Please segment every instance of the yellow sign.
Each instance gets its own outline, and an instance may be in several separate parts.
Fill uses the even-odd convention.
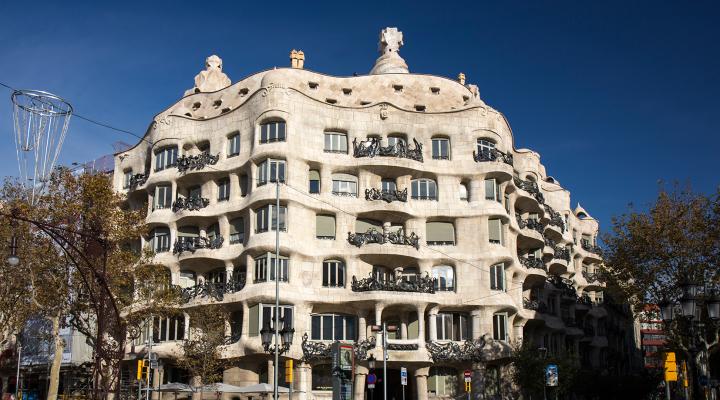
[[[666,352],[665,355],[665,362],[664,366],[665,380],[666,382],[675,381],[678,379],[676,358],[674,352]]]
[[[465,391],[468,393],[472,392],[471,391],[471,383],[469,382],[465,382]]]
[[[289,359],[285,361],[285,382],[288,383],[292,383],[293,381],[293,359]]]
[[[682,364],[683,387],[688,387],[688,380],[687,365],[685,361],[683,361]]]

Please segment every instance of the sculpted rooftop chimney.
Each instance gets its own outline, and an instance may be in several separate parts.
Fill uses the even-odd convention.
[[[403,34],[394,27],[389,27],[381,31],[378,49],[381,56],[377,59],[373,68],[370,72],[370,75],[392,73],[409,73],[408,67],[405,61],[399,54],[399,50],[403,44]]]
[[[216,55],[211,55],[206,60],[205,65],[206,69],[202,71],[195,76],[195,86],[184,93],[186,95],[203,92],[213,92],[224,88],[231,85],[231,81],[226,74],[222,72],[222,59]]]

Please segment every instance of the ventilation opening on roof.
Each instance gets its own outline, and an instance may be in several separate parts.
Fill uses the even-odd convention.
[[[248,88],[242,88],[239,92],[239,93],[241,97],[247,95],[249,91]]]
[[[215,100],[213,104],[213,107],[217,109],[218,108],[222,105],[222,100],[220,99],[216,100]]]
[[[439,95],[440,91],[440,88],[438,87],[431,87],[430,89],[432,94],[437,95]]]
[[[343,88],[342,90],[344,95],[351,95],[352,91],[352,89],[348,88]]]
[[[371,101],[363,100],[361,102],[360,100],[360,105],[367,105],[371,104]]]
[[[222,109],[221,112],[222,113],[226,113],[230,111],[230,108],[228,107],[226,107]]]
[[[336,104],[338,100],[330,98],[326,98],[326,102],[332,104]]]
[[[395,84],[393,86],[395,92],[397,93],[401,93],[403,90],[403,85]]]
[[[194,111],[198,110],[201,106],[201,103],[199,102],[195,102],[192,107],[193,111]]]
[[[192,117],[192,114],[188,112],[188,113],[183,114],[188,117]]]
[[[469,96],[464,96],[462,97],[464,102],[467,102],[469,100]]]
[[[308,85],[310,89],[317,89],[319,86],[320,85],[316,82],[308,82]]]
[[[414,106],[416,111],[422,112],[426,111],[426,106],[424,105],[416,105]]]

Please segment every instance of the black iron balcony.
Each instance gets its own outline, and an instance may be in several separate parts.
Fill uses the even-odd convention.
[[[590,306],[592,306],[592,300],[586,295],[581,295],[583,296],[578,296],[576,299],[576,304]]]
[[[524,257],[520,257],[520,260],[521,264],[527,268],[533,268],[537,269],[546,270],[546,266],[542,259],[538,258]]]
[[[516,217],[518,224],[521,229],[525,228],[537,231],[537,232],[542,234],[545,226],[537,220],[533,219],[522,219],[521,215],[516,213]]]
[[[582,271],[582,275],[588,283],[598,281],[599,279],[599,274],[595,273],[591,273],[584,271]]]
[[[336,196],[345,197],[357,197],[357,193],[356,192],[340,191],[332,191],[332,194]]]
[[[575,300],[577,296],[577,293],[573,285],[573,281],[569,279],[556,275],[552,275],[548,277],[548,281],[553,284],[554,288],[561,290],[561,295],[567,298],[572,298],[570,299]]]
[[[544,241],[545,245],[554,249],[556,245],[556,242],[552,239],[544,236]]]
[[[544,208],[550,217],[550,222],[549,220],[548,225],[553,225],[559,227],[561,231],[565,231],[565,224],[561,214],[555,211],[550,205],[544,204]]]
[[[183,301],[186,303],[194,298],[201,297],[206,297],[215,299],[217,301],[222,301],[225,294],[238,292],[244,288],[246,283],[246,277],[244,273],[234,276],[230,282],[206,282],[186,288],[183,288],[181,294]]]
[[[393,201],[407,202],[407,198],[408,194],[407,188],[401,191],[397,190],[379,190],[374,188],[370,188],[365,190],[365,198],[369,201],[382,200],[390,204]]]
[[[589,242],[585,241],[581,241],[581,247],[586,251],[591,252],[589,253],[600,254],[601,250],[599,246],[593,245]]]
[[[402,245],[409,245],[417,249],[419,249],[420,242],[419,241],[420,237],[413,232],[409,235],[406,235],[404,229],[400,229],[396,231],[385,232],[381,232],[371,227],[366,233],[348,233],[348,242],[356,247],[360,247],[365,244],[369,244],[373,243],[382,244],[388,243]]]
[[[525,309],[537,311],[541,313],[546,313],[547,311],[547,305],[543,302],[536,300],[532,300],[525,298],[523,298],[523,306]]]
[[[419,274],[412,276],[396,274],[393,279],[382,280],[371,273],[368,277],[358,280],[353,275],[351,286],[353,292],[379,291],[412,292],[425,293],[435,293],[435,283],[436,279],[431,277],[427,274],[423,275]]]
[[[473,155],[474,161],[478,162],[482,162],[501,161],[513,167],[513,158],[512,154],[502,152],[502,151],[492,148],[494,149],[484,149],[478,152],[473,151]]]
[[[564,261],[569,262],[571,257],[570,250],[566,247],[555,247],[554,250],[554,258],[557,259],[566,260]]]
[[[223,236],[218,236],[213,239],[206,237],[190,237],[178,238],[174,244],[173,249],[173,254],[177,254],[179,255],[186,251],[193,253],[197,250],[202,249],[217,249],[221,247],[224,240]]]
[[[181,210],[196,211],[206,207],[209,205],[209,199],[197,196],[194,196],[186,198],[180,197],[172,203],[172,208],[173,212],[177,212]]]
[[[423,162],[422,148],[422,144],[413,138],[415,148],[411,149],[408,144],[403,141],[399,141],[395,145],[381,146],[381,141],[377,138],[370,138],[364,141],[357,142],[357,138],[353,140],[353,154],[355,158],[367,157],[372,158],[377,156],[386,157],[408,158],[417,161]]]
[[[538,185],[536,182],[529,180],[525,181],[517,177],[514,177],[514,183],[516,187],[529,193],[541,204],[544,204],[544,197],[540,190]]]
[[[147,182],[148,176],[147,174],[134,174],[129,177],[127,189],[133,190],[139,186],[141,186]]]
[[[333,354],[333,341],[310,341],[307,332],[303,334],[301,346],[303,353],[302,361],[309,362],[332,358]],[[353,344],[353,348],[356,360],[366,360],[368,351],[376,346],[376,336],[372,336],[369,338],[355,341]]]
[[[484,335],[481,339],[467,340],[461,343],[453,341],[446,342],[428,341],[425,346],[432,359],[435,363],[456,362],[485,362],[487,356],[486,351],[486,347],[492,339],[486,340]]]
[[[204,169],[208,165],[214,165],[218,162],[219,158],[219,154],[213,156],[208,153],[204,152],[194,156],[184,156],[178,157],[176,164],[179,172],[185,172],[191,170],[200,170]]]

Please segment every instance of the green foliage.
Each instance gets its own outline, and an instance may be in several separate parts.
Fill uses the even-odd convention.
[[[192,377],[198,377],[203,385],[222,381],[222,374],[227,364],[226,360],[221,358],[221,348],[225,343],[225,322],[228,316],[226,311],[220,305],[207,305],[201,307],[197,307],[186,310],[190,319],[190,331],[188,339],[182,343],[183,355],[178,361],[179,366],[189,371]]]
[[[571,393],[575,384],[578,371],[577,362],[576,358],[565,354],[557,355],[549,355],[544,359],[541,358],[538,348],[528,343],[525,343],[514,347],[512,356],[513,374],[512,378],[514,383],[519,386],[522,392],[527,396],[531,396],[534,398],[542,398],[545,380],[545,366],[549,364],[553,364],[558,365],[559,387],[547,389],[553,391],[557,390],[560,396]]]

